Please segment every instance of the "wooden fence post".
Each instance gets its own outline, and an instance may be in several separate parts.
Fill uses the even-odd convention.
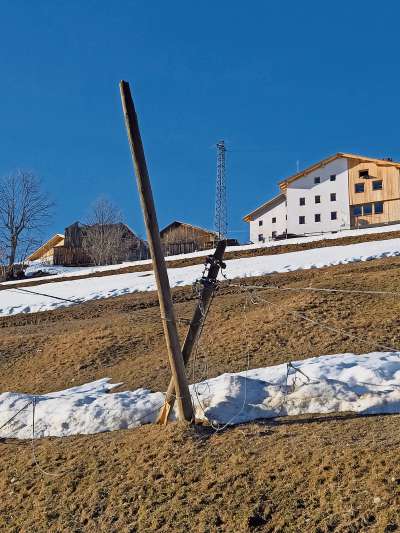
[[[203,287],[187,332],[182,350],[182,353],[185,365],[188,363],[191,354],[199,335],[207,313],[214,292],[216,287],[216,281],[220,268],[224,268],[222,261],[226,246],[226,241],[223,240],[218,242],[214,255],[206,258],[210,266],[206,277],[202,279]],[[174,405],[175,399],[175,388],[173,380],[171,380],[167,391],[164,404],[158,416],[157,423],[162,424],[166,424],[170,413]]]
[[[175,315],[173,307],[168,276],[161,244],[159,230],[150,181],[136,113],[133,102],[128,82],[121,80],[120,85],[121,97],[130,148],[136,172],[137,182],[144,218],[149,246],[157,285],[160,308],[172,376],[176,393],[179,420],[193,421],[193,408],[189,391],[185,368],[180,346],[176,325]]]

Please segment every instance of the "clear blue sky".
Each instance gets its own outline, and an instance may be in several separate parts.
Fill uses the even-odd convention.
[[[295,172],[297,159],[302,167],[340,150],[400,160],[400,132],[399,3],[394,1],[237,1],[112,1],[2,0],[1,5],[0,58],[0,100],[1,112],[0,175],[19,167],[36,171],[58,205],[49,235],[78,219],[83,219],[91,202],[100,195],[107,195],[121,207],[130,226],[144,234],[121,109],[118,84],[121,78],[130,81],[138,113],[161,227],[176,219],[212,228],[216,165],[214,144],[224,138],[228,145],[227,164],[229,227],[241,239],[247,239],[242,216],[277,192],[276,181]]]

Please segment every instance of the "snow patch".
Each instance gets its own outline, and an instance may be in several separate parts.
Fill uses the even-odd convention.
[[[122,295],[130,293],[156,290],[156,284],[153,272],[149,271],[90,278],[38,285],[25,289],[27,293],[16,289],[0,290],[0,316],[45,311],[67,306],[74,303],[54,299],[50,297],[28,293],[33,291],[72,300],[76,303]],[[224,274],[229,279],[260,276],[278,272],[288,272],[297,270],[317,268],[390,257],[400,256],[400,238],[348,245],[306,250],[282,254],[227,260]],[[203,264],[167,269],[171,287],[190,285],[201,276],[203,269]]]
[[[207,419],[214,423],[231,425],[260,419],[291,415],[344,412],[368,414],[400,413],[400,352],[374,352],[360,355],[350,354],[326,355],[293,362],[293,366],[305,374],[292,371],[286,382],[287,366],[283,364],[236,373],[226,373],[215,378],[190,386],[197,419]],[[95,433],[135,427],[142,424],[154,422],[164,399],[164,394],[143,389],[112,393],[111,390],[121,384],[111,384],[108,377],[94,382],[62,391],[36,396],[35,425],[35,437],[40,437]],[[30,404],[0,431],[0,437],[26,439],[32,437],[32,405]],[[33,399],[32,395],[7,392],[0,395],[0,427]]]

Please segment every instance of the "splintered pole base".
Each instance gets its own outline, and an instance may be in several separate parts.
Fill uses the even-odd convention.
[[[226,246],[226,240],[218,242],[213,256],[209,256],[206,263],[209,267],[207,276],[202,278],[203,287],[187,332],[182,350],[182,354],[185,366],[187,364],[198,339],[214,293],[216,288],[216,282],[220,269],[225,267],[224,263],[222,262]],[[177,396],[174,379],[171,379],[165,397],[165,402],[156,420],[157,424],[167,424],[169,416],[174,406]],[[198,420],[194,423],[204,423]]]
[[[164,403],[163,407],[161,409],[157,419],[156,423],[160,425],[166,425],[168,424],[168,420],[171,409],[171,405],[168,403]]]

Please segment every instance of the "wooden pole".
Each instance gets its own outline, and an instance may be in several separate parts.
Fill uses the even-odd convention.
[[[121,80],[120,85],[121,97],[129,143],[136,173],[138,188],[143,212],[147,235],[157,286],[160,308],[172,377],[176,392],[178,419],[189,421],[193,421],[193,409],[182,355],[176,325],[175,315],[173,307],[168,276],[161,244],[158,224],[150,181],[136,113],[128,82]]]
[[[224,267],[222,261],[226,246],[226,241],[219,241],[216,248],[214,255],[206,259],[210,265],[207,275],[202,281],[203,287],[185,338],[184,344],[182,349],[182,353],[185,365],[188,363],[193,349],[200,333],[203,324],[216,286],[216,281],[220,268]],[[158,416],[157,423],[162,424],[166,424],[170,413],[174,405],[175,399],[175,390],[174,381],[171,379],[166,395],[164,404]]]

